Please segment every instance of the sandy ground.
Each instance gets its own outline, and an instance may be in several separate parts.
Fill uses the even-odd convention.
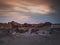
[[[50,36],[44,36],[36,34],[28,34],[26,33],[25,35],[18,33],[17,32],[16,36],[12,36],[4,35],[0,35],[0,45],[60,45],[60,32],[57,32],[55,33]],[[26,36],[26,34],[27,34],[27,35]]]

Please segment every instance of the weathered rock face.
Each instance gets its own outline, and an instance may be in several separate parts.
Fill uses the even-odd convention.
[[[36,29],[31,29],[31,33],[38,33],[36,32],[40,30]]]
[[[50,32],[46,30],[50,30],[49,29],[51,26],[52,25],[48,22],[45,23],[40,26],[40,24],[20,24],[16,22],[12,21],[13,22],[5,23],[1,23],[0,26],[0,32],[2,28],[2,30],[5,30],[1,32],[5,32],[4,31],[8,33],[11,34],[14,32],[19,33],[17,32],[21,33],[25,33],[28,32],[32,34],[32,33],[44,35],[49,33]]]

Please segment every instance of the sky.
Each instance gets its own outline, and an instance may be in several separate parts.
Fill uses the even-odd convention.
[[[21,23],[42,23],[47,22],[56,23],[60,23],[60,0],[0,0],[0,22],[3,23],[10,22],[11,21],[15,21]]]

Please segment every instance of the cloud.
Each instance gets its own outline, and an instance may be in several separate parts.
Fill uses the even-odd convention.
[[[55,10],[56,12],[54,13],[60,13],[60,0],[51,0],[51,8]]]
[[[13,11],[20,12],[28,12],[33,14],[34,13],[44,14],[48,14],[53,13],[60,12],[60,0],[0,0],[0,10],[2,14],[4,11],[6,12],[10,11],[8,12],[15,12]]]
[[[6,22],[14,20],[14,21],[21,22],[21,23],[24,22],[29,22],[34,23],[41,22],[50,21],[55,22],[59,22],[60,9],[60,0],[0,0],[0,22],[4,22],[5,21]],[[57,19],[58,20],[55,19],[56,17]],[[59,14],[55,14],[58,13],[59,13]],[[58,15],[58,16],[57,17],[57,15]],[[48,16],[48,17],[47,18],[47,16]],[[52,17],[49,17],[50,16]]]
[[[4,17],[9,17],[13,20],[18,21],[28,21],[30,17],[31,16],[26,16],[26,15],[15,12],[3,12],[5,13],[0,13],[0,18],[1,16]]]
[[[5,2],[6,4],[5,3],[6,7],[7,8],[12,8],[9,10],[14,11],[18,11],[29,12],[34,13],[47,14],[48,12],[48,14],[52,12],[54,12],[54,11],[51,5],[54,4],[52,2],[54,1],[50,0],[1,0],[3,3],[2,2],[3,6]],[[0,7],[2,7],[1,5]],[[55,5],[56,5],[56,4],[55,3]],[[11,7],[9,7],[9,6],[10,6]],[[41,10],[42,9],[44,10]]]
[[[11,6],[6,3],[5,2],[0,0],[0,11],[6,10],[10,10],[11,8]]]

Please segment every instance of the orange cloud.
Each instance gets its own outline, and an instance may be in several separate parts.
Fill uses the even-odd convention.
[[[0,16],[2,16],[13,17],[14,21],[15,20],[27,21],[30,17],[31,16],[26,16],[26,15],[15,12],[6,12],[2,13],[0,12],[1,15]]]
[[[5,0],[5,3],[8,3],[6,4],[11,5],[11,9],[12,7],[11,11],[21,11],[34,13],[47,14],[53,12],[53,11],[50,6],[50,2],[45,0]],[[2,1],[3,1],[4,0],[2,0]]]

